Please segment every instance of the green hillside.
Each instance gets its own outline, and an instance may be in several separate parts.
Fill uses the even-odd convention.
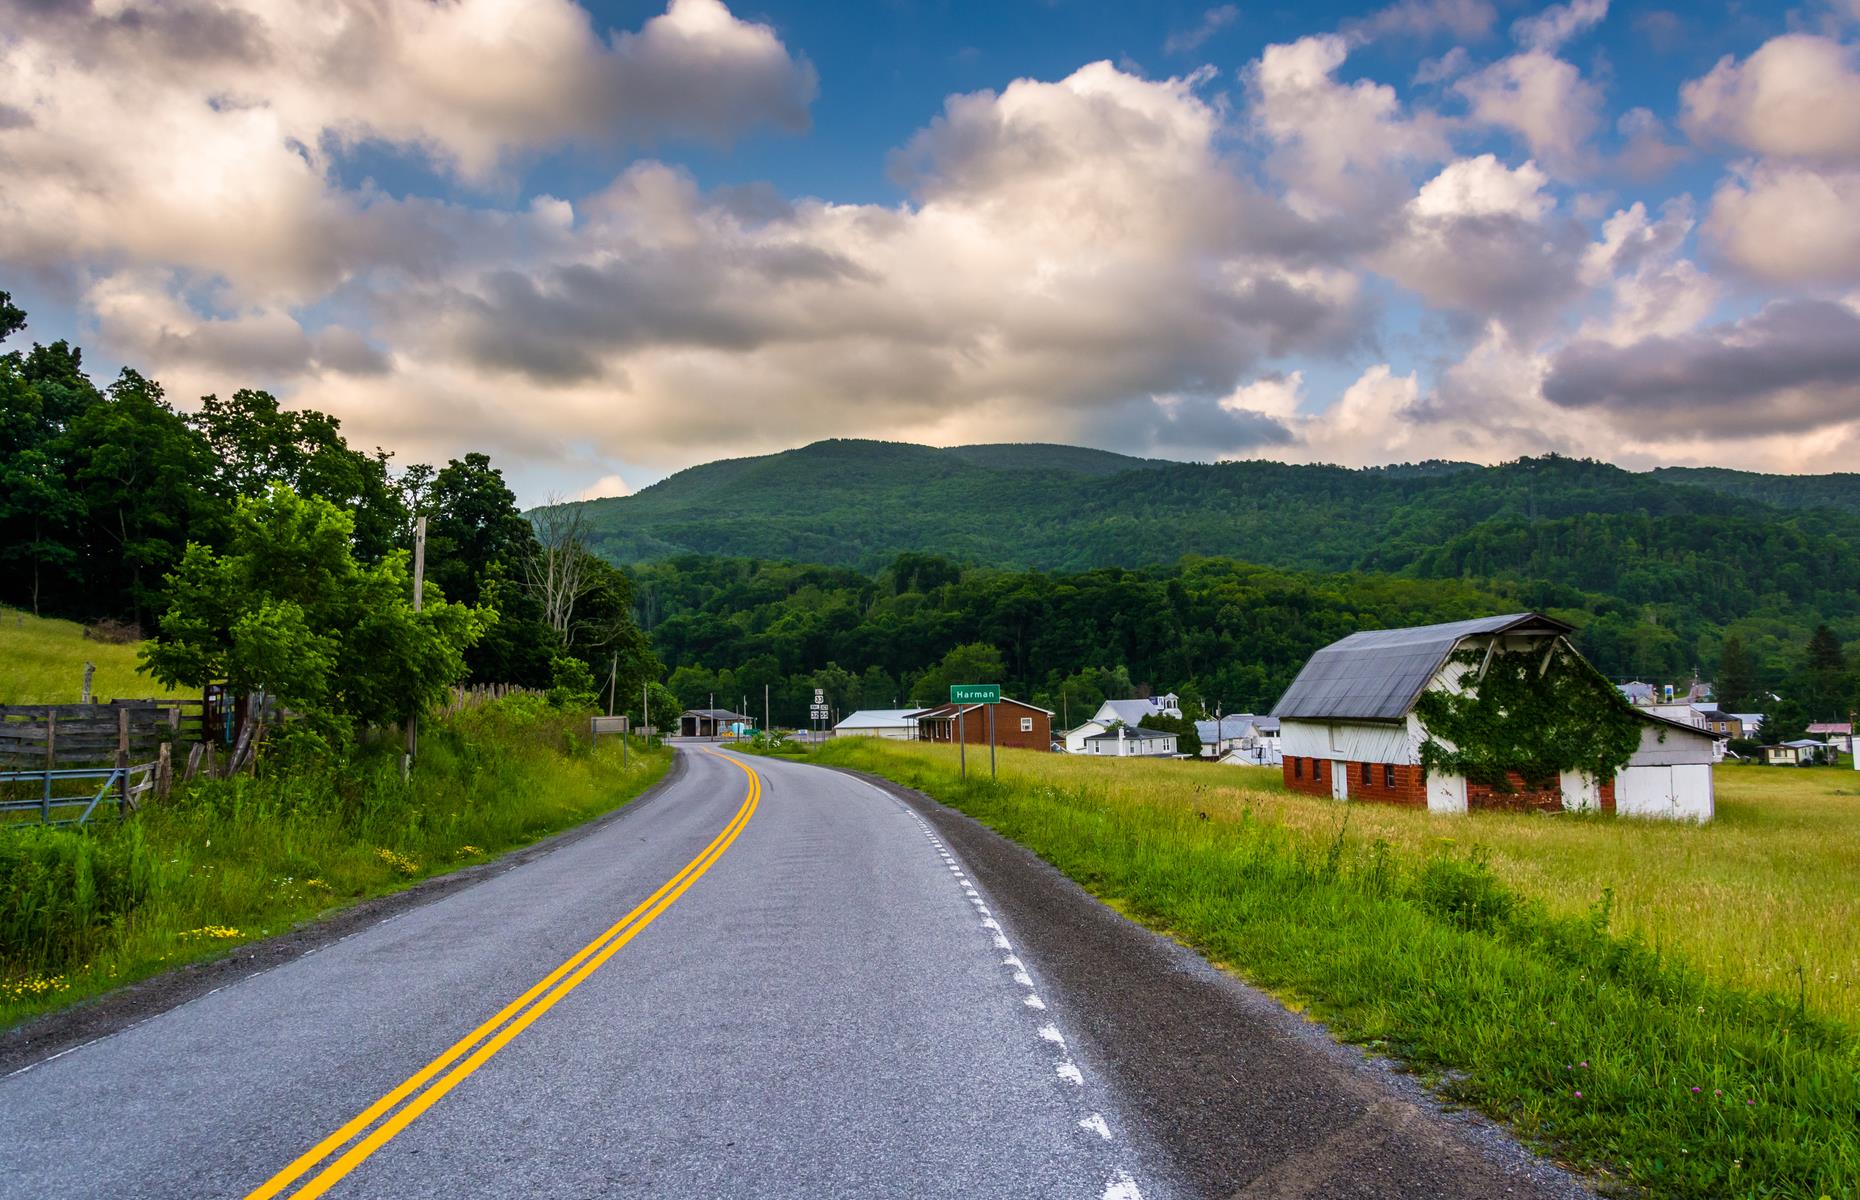
[[[779,454],[694,467],[633,496],[588,502],[598,551],[617,563],[653,561],[688,553],[813,562],[875,572],[901,552],[929,552],[980,565],[1066,571],[1170,564],[1191,554],[1311,571],[1367,571],[1423,577],[1536,581],[1608,595],[1633,604],[1672,605],[1724,622],[1771,610],[1810,609],[1841,616],[1860,608],[1860,516],[1824,508],[1793,509],[1599,463],[1545,456],[1488,468],[1449,463],[1367,470],[1257,462],[1202,464],[1160,462],[1052,446],[927,447],[867,441],[827,441]],[[1813,480],[1770,480],[1809,493]]]
[[[1664,481],[1704,488],[1744,500],[1781,508],[1829,508],[1860,515],[1860,473],[1840,473],[1824,475],[1771,475],[1725,468],[1668,467],[1656,469],[1649,474]]]

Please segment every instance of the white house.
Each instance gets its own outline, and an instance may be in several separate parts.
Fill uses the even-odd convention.
[[[915,740],[918,729],[917,722],[912,717],[916,709],[875,709],[855,711],[833,726],[832,733],[835,737],[866,736],[897,740]]]
[[[1081,754],[1087,752],[1085,744],[1086,739],[1105,732],[1116,723],[1091,720],[1062,733],[1065,752],[1069,754]]]
[[[1110,728],[1082,738],[1082,754],[1123,757],[1173,757],[1177,752],[1177,735],[1173,732],[1116,724]]]
[[[1420,627],[1359,632],[1314,653],[1274,710],[1282,725],[1282,772],[1288,788],[1309,794],[1410,805],[1438,812],[1464,812],[1470,809],[1617,810],[1620,790],[1630,791],[1632,813],[1710,820],[1714,806],[1711,771],[1715,737],[1691,724],[1640,713],[1647,726],[1639,749],[1615,778],[1600,781],[1572,771],[1534,787],[1518,779],[1510,792],[1442,772],[1424,772],[1420,751],[1428,736],[1414,706],[1428,690],[1458,690],[1468,674],[1476,678],[1484,668],[1456,653],[1468,649],[1488,661],[1498,651],[1541,654],[1546,665],[1553,655],[1577,656],[1567,639],[1572,626],[1537,614],[1521,613]]]

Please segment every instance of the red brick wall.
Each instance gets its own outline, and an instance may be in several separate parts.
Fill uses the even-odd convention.
[[[1288,789],[1300,793],[1328,798],[1331,794],[1330,776],[1329,772],[1330,764],[1328,759],[1295,759],[1291,756],[1285,756],[1282,761],[1282,776]],[[1296,773],[1298,769],[1296,764],[1302,764],[1302,778]]]
[[[1370,780],[1368,784],[1362,783],[1361,763],[1350,763],[1349,768],[1350,797],[1354,800],[1380,802],[1412,807],[1425,807],[1427,803],[1426,778],[1420,765],[1394,765],[1394,786],[1386,784],[1385,763],[1370,763]]]
[[[985,754],[989,743],[987,709],[995,707],[995,743],[998,747],[1051,751],[1050,715],[1041,710],[1005,700],[996,706],[976,705],[963,714],[961,732],[958,736],[954,723],[939,721],[930,724],[931,736],[937,741],[957,742],[959,736],[971,750],[979,746]],[[1031,718],[1033,727],[1029,733],[1021,730],[1022,718]]]

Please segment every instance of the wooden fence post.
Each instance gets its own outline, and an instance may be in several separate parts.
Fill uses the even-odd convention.
[[[56,765],[56,731],[57,715],[55,710],[48,707],[46,725],[45,774],[42,802],[42,821],[48,824],[52,789],[52,772]]]
[[[158,799],[166,801],[170,792],[172,781],[172,769],[171,742],[165,741],[159,744],[155,773],[155,794]]]
[[[129,763],[129,736],[130,714],[128,707],[117,707],[118,727],[116,760],[119,806],[119,811],[127,813],[133,806],[129,791],[128,769]]]
[[[183,777],[184,781],[192,781],[199,772],[202,759],[209,744],[205,742],[196,742],[190,749]]]

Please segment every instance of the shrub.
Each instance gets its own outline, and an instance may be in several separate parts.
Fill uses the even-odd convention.
[[[0,953],[10,965],[58,968],[82,960],[108,931],[124,920],[148,896],[154,876],[154,862],[137,826],[131,825],[110,831],[71,830],[33,826],[12,827],[0,834]]]

